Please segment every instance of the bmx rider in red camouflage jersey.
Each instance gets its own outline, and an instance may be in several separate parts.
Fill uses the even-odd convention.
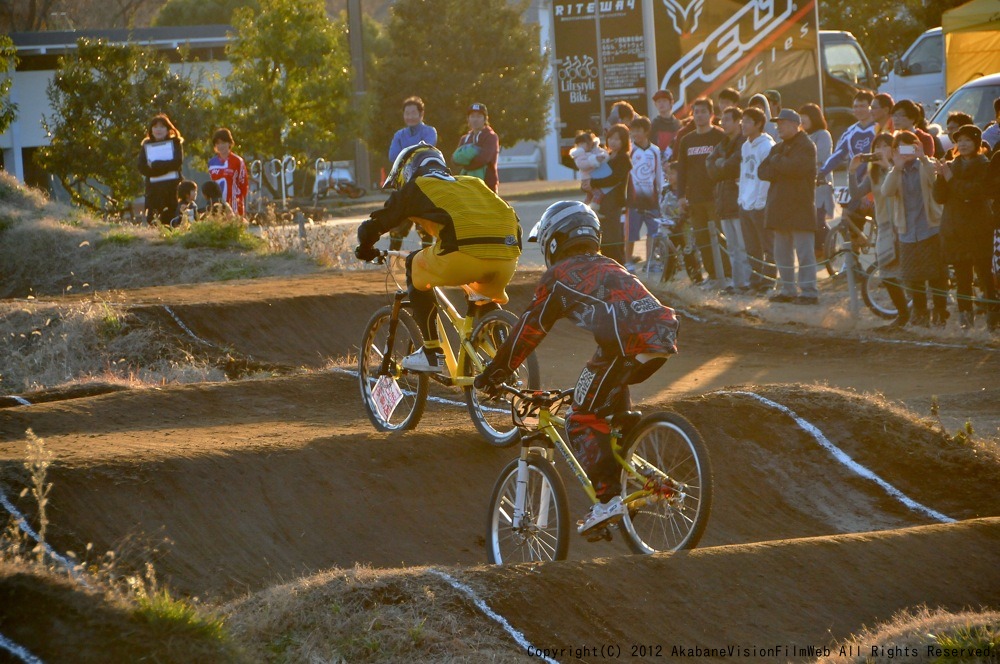
[[[580,535],[623,518],[621,468],[612,454],[608,415],[629,411],[631,404],[628,386],[646,380],[675,352],[678,322],[672,309],[661,304],[642,284],[619,263],[600,254],[601,222],[591,208],[578,201],[563,201],[549,206],[528,239],[539,242],[548,268],[537,287],[533,300],[495,357],[476,380],[476,388],[492,391],[505,382],[546,336],[558,319],[567,318],[592,333],[599,347],[578,378],[570,411],[566,418],[566,432],[574,451],[593,485],[599,501],[578,525]]]

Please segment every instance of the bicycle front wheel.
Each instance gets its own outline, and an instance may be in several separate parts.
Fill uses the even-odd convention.
[[[898,314],[898,310],[885,287],[879,266],[874,263],[867,268],[864,287],[861,292],[865,305],[880,318],[889,319],[895,318]]]
[[[707,448],[699,432],[690,422],[678,414],[662,412],[650,415],[642,419],[629,435],[625,445],[626,456],[642,476],[632,478],[626,470],[622,471],[623,497],[644,489],[651,492],[648,496],[630,504],[621,524],[630,550],[642,554],[676,551],[695,547],[703,534],[708,521],[712,499],[712,475]]]
[[[493,397],[478,391],[470,385],[465,387],[465,398],[471,418],[478,432],[492,445],[498,447],[507,447],[520,441],[520,430],[514,425],[511,413],[511,396],[506,394]],[[516,316],[506,310],[494,310],[482,316],[474,328],[471,337],[471,343],[483,364],[488,363],[496,354],[497,350],[509,336],[518,321]],[[532,353],[518,369],[511,381],[511,386],[532,389],[539,389],[539,367],[536,355]],[[477,372],[471,358],[466,358],[462,370],[464,376],[474,376]]]
[[[677,270],[678,266],[677,253],[670,241],[664,237],[656,237],[653,241],[651,247],[650,255],[647,259],[645,270],[647,277],[651,273],[655,273],[659,272],[661,282],[667,282],[673,277]]]
[[[530,454],[525,462],[527,475],[524,496],[523,515],[519,526],[514,526],[520,459],[515,459],[504,468],[493,489],[487,522],[487,554],[490,564],[502,564],[562,560],[566,558],[569,545],[569,516],[566,491],[558,472],[548,460],[536,454]]]
[[[846,222],[840,221],[832,226],[828,232],[825,240],[824,247],[825,266],[830,277],[835,277],[842,273],[846,264],[846,249],[844,246],[844,238],[840,225]]]
[[[428,377],[424,374],[404,371],[400,364],[403,358],[422,346],[422,336],[416,323],[407,311],[400,309],[392,347],[388,347],[388,339],[392,316],[392,306],[386,306],[376,311],[366,326],[359,350],[358,371],[360,390],[363,404],[370,420],[379,431],[398,431],[412,429],[417,425],[425,408],[428,389]],[[390,356],[387,374],[388,378],[394,380],[402,392],[402,398],[395,407],[385,416],[376,404],[375,386],[380,377],[381,366],[386,353]]]

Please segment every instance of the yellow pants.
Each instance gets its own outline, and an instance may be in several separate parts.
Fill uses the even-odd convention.
[[[427,291],[436,286],[450,286],[455,287],[467,285],[475,292],[501,305],[506,304],[509,299],[505,289],[514,274],[517,264],[517,259],[485,259],[476,257],[457,251],[442,255],[437,253],[440,247],[436,245],[421,250],[413,257],[411,273],[412,284],[419,290]]]

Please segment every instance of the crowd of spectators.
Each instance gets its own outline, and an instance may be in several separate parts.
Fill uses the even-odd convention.
[[[852,111],[856,121],[833,140],[821,107],[810,102],[797,110],[781,106],[781,95],[774,89],[751,95],[744,106],[742,93],[729,87],[713,98],[699,97],[677,114],[671,90],[654,93],[655,118],[643,118],[626,100],[613,103],[602,146],[593,132],[581,132],[573,155],[584,176],[582,187],[603,222],[603,252],[633,270],[641,260],[632,253],[644,230],[648,241],[661,224],[684,251],[686,269],[693,281],[726,294],[769,294],[770,302],[815,305],[820,303],[817,279],[831,219],[835,213],[833,171],[847,166],[848,196],[841,213],[861,229],[870,216],[876,232],[875,258],[889,295],[899,314],[888,327],[945,325],[949,319],[948,291],[956,288],[958,322],[964,328],[974,327],[977,314],[984,313],[990,331],[1000,331],[1000,304],[997,300],[1000,262],[1000,98],[994,104],[997,120],[979,128],[966,113],[950,113],[944,137],[929,129],[921,104],[861,90],[854,96]],[[714,232],[723,251],[713,251]]]

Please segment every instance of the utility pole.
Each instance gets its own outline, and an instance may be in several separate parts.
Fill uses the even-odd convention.
[[[364,62],[364,53],[362,29],[362,0],[348,0],[347,6],[350,57],[354,74],[353,81],[353,91],[355,99],[354,108],[360,108],[366,90]],[[359,186],[366,189],[371,188],[369,157],[367,149],[361,137],[355,137],[355,174]]]

